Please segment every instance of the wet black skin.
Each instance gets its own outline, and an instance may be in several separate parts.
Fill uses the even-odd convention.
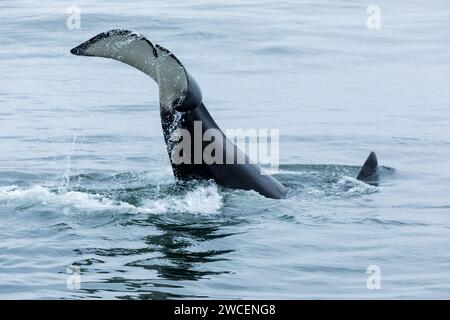
[[[285,198],[288,190],[272,176],[262,174],[259,166],[250,162],[248,156],[244,154],[231,142],[235,160],[228,164],[225,160],[227,155],[226,144],[222,143],[222,147],[224,158],[221,163],[206,164],[202,156],[200,164],[175,164],[172,160],[172,151],[174,143],[171,139],[171,133],[176,129],[186,129],[191,134],[191,155],[194,155],[193,144],[195,140],[194,131],[194,122],[202,121],[202,134],[209,129],[215,129],[220,132],[221,140],[225,142],[226,136],[219,128],[202,102],[202,92],[195,81],[184,68],[180,61],[166,49],[152,43],[144,37],[127,30],[111,30],[100,34],[72,49],[71,53],[75,55],[88,56],[87,49],[98,41],[116,36],[125,36],[146,42],[149,46],[151,54],[158,58],[158,49],[172,56],[184,70],[187,78],[187,90],[183,96],[179,97],[169,106],[161,106],[161,118],[163,133],[175,177],[180,180],[203,179],[212,179],[219,185],[226,187],[247,190],[253,190],[266,197],[277,199]],[[377,158],[374,152],[372,152],[359,173],[357,179],[374,185],[378,182],[379,174]],[[237,153],[241,153],[245,160],[243,164],[237,161]],[[211,143],[208,141],[202,141],[202,154],[205,147]]]
[[[260,167],[255,164],[251,164],[247,156],[244,164],[237,164],[237,148],[234,144],[234,156],[235,162],[229,164],[225,163],[226,151],[225,143],[223,149],[224,158],[221,164],[206,164],[202,158],[202,164],[174,164],[172,161],[172,166],[175,177],[181,180],[200,179],[213,179],[217,183],[225,187],[247,190],[253,190],[269,198],[279,199],[285,197],[287,193],[286,188],[272,176],[261,174]],[[190,111],[178,113],[177,128],[188,130],[192,138],[191,143],[194,141],[194,121],[202,121],[202,134],[209,129],[215,129],[220,130],[202,102],[201,104]],[[171,156],[173,142],[170,139],[174,121],[174,113],[165,111],[161,107],[161,119],[163,132],[169,155]],[[202,151],[210,142],[204,141],[202,147]],[[221,130],[222,139],[227,139]],[[193,145],[190,154],[194,154]]]
[[[372,151],[365,162],[358,175],[357,178],[359,180],[372,185],[378,185],[379,179],[379,171],[378,162],[376,154]]]

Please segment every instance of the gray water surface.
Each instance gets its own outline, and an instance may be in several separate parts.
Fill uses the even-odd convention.
[[[81,30],[69,30],[66,25],[68,1],[1,0],[0,9],[0,298],[38,299],[69,298],[161,299],[168,298],[450,298],[450,89],[450,5],[447,0],[415,1],[377,1],[382,17],[380,30],[369,30],[366,25],[368,1],[188,1],[141,1],[75,2],[81,8]],[[269,200],[253,192],[224,189],[207,180],[179,184],[174,181],[162,136],[157,86],[151,79],[128,66],[110,60],[71,56],[68,50],[100,32],[117,28],[132,29],[174,52],[202,87],[205,104],[221,128],[263,128],[280,130],[280,171],[274,175],[290,189],[287,200]],[[375,150],[382,166],[380,186],[370,186],[353,179],[370,151]],[[381,289],[369,291],[367,268],[374,265],[381,269]],[[66,286],[73,266],[81,269],[81,288]]]

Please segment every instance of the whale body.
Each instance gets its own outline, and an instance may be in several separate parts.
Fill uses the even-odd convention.
[[[74,55],[102,57],[116,60],[127,64],[143,72],[152,78],[159,85],[159,96],[162,130],[174,175],[178,180],[205,179],[212,179],[218,184],[225,187],[247,190],[253,190],[266,197],[277,199],[286,197],[287,189],[274,177],[264,174],[260,167],[256,164],[229,139],[218,126],[204,105],[202,93],[199,86],[180,61],[168,50],[152,42],[141,35],[131,31],[119,29],[101,33],[69,51]],[[377,184],[379,173],[377,158],[374,152],[371,152],[360,172],[357,179],[370,184]],[[207,149],[209,142],[202,139],[200,143],[194,144],[196,132],[203,137],[209,133],[213,129],[215,133],[214,137],[210,136],[210,141],[214,140],[214,163],[202,158],[203,152]],[[194,137],[190,140],[189,148],[178,149],[179,145],[173,139],[183,131]],[[187,159],[192,161],[175,161],[175,159]]]
[[[123,62],[140,70],[155,80],[159,87],[159,98],[162,129],[173,171],[175,177],[180,180],[201,179],[212,179],[218,184],[225,187],[247,190],[253,190],[264,196],[277,199],[284,198],[288,190],[277,180],[272,176],[264,174],[260,167],[256,164],[229,139],[225,136],[209,113],[202,101],[202,93],[198,85],[179,60],[168,50],[152,42],[141,35],[127,30],[112,30],[100,34],[72,49],[71,54],[82,56],[92,56],[108,58]],[[219,161],[210,163],[201,158],[194,161],[179,163],[173,160],[174,152],[178,151],[173,140],[174,133],[182,129],[194,136],[197,122],[201,124],[201,135],[207,133],[209,129],[214,129],[216,133],[215,140],[217,154],[221,154]],[[203,141],[196,147],[192,142],[192,150],[181,150],[186,153],[195,154],[195,148],[199,149],[201,155],[210,142]]]

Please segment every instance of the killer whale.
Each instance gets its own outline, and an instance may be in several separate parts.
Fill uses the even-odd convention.
[[[226,136],[213,119],[203,103],[203,97],[199,86],[192,76],[188,73],[183,64],[168,50],[152,42],[141,35],[128,30],[117,29],[101,33],[69,51],[73,54],[80,56],[91,56],[108,58],[128,64],[143,72],[155,80],[159,87],[160,114],[163,134],[174,175],[178,180],[205,179],[213,179],[218,184],[226,187],[247,190],[253,190],[268,198],[280,199],[286,197],[288,189],[272,176],[263,174],[261,168],[256,164],[230,140]],[[173,139],[173,135],[176,130],[183,129],[193,135],[196,122],[201,122],[202,126],[201,130],[204,135],[210,128],[219,131],[218,147],[222,152],[223,161],[214,163],[207,163],[202,159],[200,163],[178,163],[171,160],[176,148]],[[358,179],[365,182],[373,182],[377,176],[373,173],[378,170],[378,165],[373,166],[373,157],[369,156],[372,160],[367,160],[360,173]],[[205,149],[209,142],[203,141],[201,145],[201,152]],[[235,159],[244,159],[244,163],[238,163]]]
[[[186,70],[182,63],[168,50],[152,42],[141,35],[127,30],[112,30],[100,34],[74,48],[70,52],[75,55],[105,57],[123,62],[134,67],[150,76],[159,86],[160,111],[162,128],[174,175],[178,179],[182,180],[199,179],[212,179],[220,185],[231,188],[253,190],[264,196],[277,199],[284,198],[288,190],[277,180],[272,176],[263,174],[259,166],[251,162],[247,155],[240,150],[231,140],[227,139],[207,110],[202,100],[202,92],[194,79]],[[193,135],[196,121],[202,122],[202,135],[209,129],[215,129],[224,138],[219,140],[224,160],[232,156],[234,160],[240,158],[245,160],[243,164],[232,161],[207,164],[202,158],[201,163],[175,163],[172,159],[174,144],[171,138],[176,129],[184,129]],[[208,143],[203,141],[201,148],[204,149]]]

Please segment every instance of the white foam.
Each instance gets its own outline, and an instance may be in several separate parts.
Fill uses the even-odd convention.
[[[303,176],[304,175],[317,173],[313,171],[302,171],[284,170],[280,170],[278,171],[273,173],[273,174],[284,175],[299,175]]]
[[[147,200],[143,201],[143,207],[151,212],[155,213],[178,212],[185,212],[197,214],[206,214],[217,213],[223,205],[223,200],[216,185],[210,185],[206,186],[198,186],[193,190],[188,192],[180,197],[175,196],[154,200]]]
[[[101,195],[75,191],[59,192],[53,192],[46,187],[37,185],[27,188],[20,188],[16,186],[12,186],[0,187],[0,202],[14,207],[19,210],[24,210],[28,208],[39,206],[45,206],[63,208],[63,212],[68,213],[74,210],[87,212],[110,211],[129,213],[142,213],[161,214],[171,212],[184,212],[204,214],[215,213],[223,206],[222,198],[216,185],[198,186],[193,190],[186,193],[180,196],[166,196],[165,198],[154,200],[144,200],[143,205],[137,207],[127,203],[114,200]]]
[[[337,183],[336,185],[340,187],[343,187],[347,189],[346,192],[349,193],[362,193],[375,192],[380,191],[381,187],[378,187],[370,185],[355,178],[347,176],[343,176]]]
[[[24,209],[37,206],[45,206],[69,208],[86,211],[96,211],[113,210],[128,211],[135,212],[140,210],[132,205],[126,203],[115,201],[99,195],[85,193],[81,192],[71,191],[63,193],[57,193],[51,192],[48,188],[38,185],[24,189],[14,186],[0,187],[0,202],[6,203],[10,205],[14,206],[18,209]]]

